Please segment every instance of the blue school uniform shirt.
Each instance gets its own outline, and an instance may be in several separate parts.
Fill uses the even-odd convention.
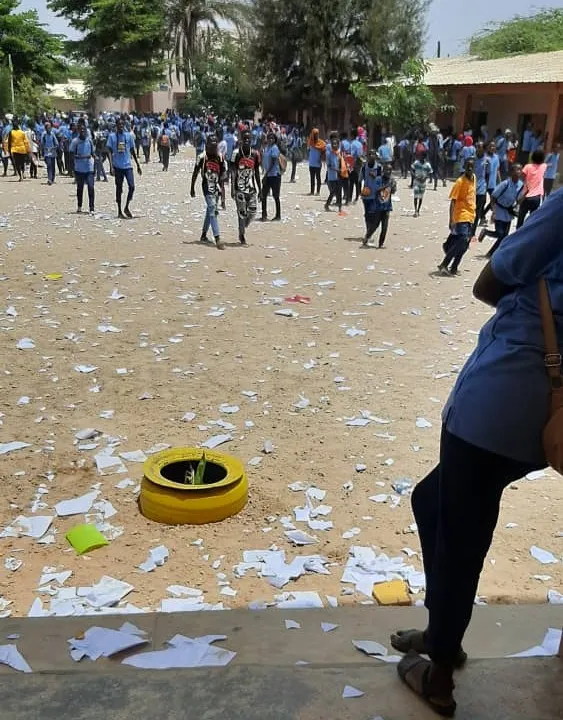
[[[378,179],[381,173],[381,169],[376,163],[373,167],[369,167],[367,164],[362,168],[361,175],[364,187],[370,188],[370,195],[366,197],[362,195],[362,200],[364,204],[365,213],[372,213],[377,211],[377,204],[376,195],[378,188]]]
[[[498,157],[502,161],[506,159],[508,150],[508,144],[506,138],[502,136],[496,139],[496,148]]]
[[[485,154],[480,158],[475,155],[474,171],[477,182],[476,183],[476,195],[485,195],[487,190],[487,170],[489,165],[487,156]]]
[[[267,174],[267,177],[273,177],[280,176],[281,172],[279,162],[280,151],[278,146],[276,144],[266,147],[263,153],[263,167]],[[270,169],[270,164],[272,165]]]
[[[443,421],[448,431],[465,441],[500,455],[541,467],[546,465],[542,442],[542,433],[549,415],[550,387],[544,363],[544,342],[539,309],[538,280],[542,277],[547,280],[552,307],[556,321],[559,347],[563,347],[563,247],[560,229],[563,223],[563,188],[551,195],[537,212],[496,251],[491,260],[492,270],[500,282],[515,289],[499,301],[494,315],[481,330],[477,347],[463,368],[443,412]]]
[[[460,152],[463,146],[460,140],[455,139],[451,144],[450,150],[450,154],[449,159],[455,161],[457,160]]]
[[[393,152],[389,145],[385,143],[380,146],[378,150],[378,154],[382,162],[391,162],[393,159]]]
[[[363,147],[362,142],[356,139],[352,141],[351,146],[350,153],[356,161],[363,156]]]
[[[465,146],[461,151],[460,155],[461,167],[462,172],[465,166],[466,161],[471,158],[475,158],[476,154],[475,146]]]
[[[314,147],[309,147],[309,167],[314,168],[320,168],[322,163],[322,154],[320,150]]]
[[[112,151],[112,163],[115,168],[124,170],[132,168],[131,152],[135,147],[135,139],[132,133],[124,131],[119,133],[113,132],[108,136],[107,147]]]
[[[79,173],[89,173],[94,171],[94,161],[92,157],[94,153],[94,146],[92,141],[88,136],[84,139],[77,137],[72,140],[70,147],[70,152],[74,154],[74,170]]]
[[[391,177],[384,178],[382,174],[376,178],[375,185],[375,211],[385,211],[389,212],[392,211],[392,195],[396,190],[396,181]],[[391,190],[388,200],[384,201],[380,195],[380,191],[388,186]]]
[[[498,156],[495,152],[493,155],[487,155],[488,160],[489,164],[489,170],[487,188],[490,191],[494,190],[497,185],[498,169],[499,171],[500,161]]]
[[[492,195],[496,200],[495,213],[496,219],[505,222],[511,222],[514,217],[509,210],[514,206],[518,197],[524,186],[523,181],[519,180],[514,182],[509,178],[499,183]]]
[[[224,137],[227,146],[226,159],[230,162],[232,158],[235,146],[236,141],[235,136],[231,133],[227,133]]]
[[[56,157],[58,145],[58,140],[56,136],[52,130],[50,133],[44,132],[41,138],[41,144],[42,152],[44,157]]]
[[[559,160],[559,154],[554,152],[548,154],[545,160],[547,167],[544,175],[544,179],[554,180],[556,177]]]
[[[533,130],[525,130],[523,134],[522,147],[522,152],[532,152],[532,141],[534,137]]]
[[[327,176],[328,181],[331,182],[337,181],[339,177],[340,161],[338,156],[331,148],[327,148],[326,154]]]

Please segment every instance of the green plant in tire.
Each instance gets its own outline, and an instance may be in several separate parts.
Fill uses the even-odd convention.
[[[185,476],[185,484],[188,484],[196,486],[204,484],[204,480],[205,472],[207,461],[204,452],[202,457],[199,461],[196,469],[194,471],[193,467],[186,471]]]

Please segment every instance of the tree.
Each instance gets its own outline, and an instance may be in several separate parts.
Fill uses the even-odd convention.
[[[14,76],[16,83],[24,79],[29,79],[33,85],[42,86],[55,80],[57,75],[65,66],[62,56],[62,37],[49,33],[39,21],[38,15],[35,10],[18,13],[14,12],[19,4],[19,0],[0,0],[0,63],[6,67],[9,54],[12,60]]]
[[[469,53],[483,59],[491,59],[520,54],[563,50],[563,9],[545,9],[530,17],[516,16],[510,20],[489,25],[469,40]]]
[[[424,36],[427,0],[342,0],[337,3],[332,0],[319,0],[315,5],[297,0],[253,0],[256,35],[252,48],[256,66],[261,69],[265,92],[271,91],[288,99],[295,108],[313,104],[328,105],[337,86],[347,88],[350,82],[360,77],[375,81],[380,80],[392,71],[397,72],[408,58],[419,54]]]
[[[201,41],[201,51],[195,56],[192,69],[193,77],[184,106],[186,112],[200,112],[209,108],[220,116],[232,118],[235,114],[244,117],[252,117],[258,104],[258,92],[251,71],[248,49],[248,36],[233,35],[219,30],[209,29]]]
[[[248,6],[245,2],[234,0],[166,0],[166,10],[167,24],[166,33],[169,52],[178,79],[183,72],[188,84],[193,80],[195,63],[198,56],[202,54],[202,41],[206,29],[219,30],[221,25],[229,24],[237,29],[243,27],[248,17]]]
[[[67,49],[71,57],[80,62],[90,64],[89,82],[93,91],[113,98],[139,96],[153,89],[165,76],[164,52],[165,40],[163,29],[165,25],[163,4],[152,0],[49,0],[48,5],[55,13],[66,18],[71,26],[82,34],[81,40],[67,41]]]
[[[421,59],[412,59],[403,64],[401,75],[389,73],[388,79],[375,84],[367,84],[361,81],[352,84],[351,89],[360,103],[362,112],[365,117],[390,126],[396,130],[405,130],[425,125],[428,121],[431,113],[438,105],[437,100],[429,87],[423,83],[426,70],[426,65]]]

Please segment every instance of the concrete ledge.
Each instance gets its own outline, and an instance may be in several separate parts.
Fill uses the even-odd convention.
[[[1,685],[2,720],[131,720],[136,717],[154,720],[367,720],[379,714],[386,720],[436,720],[436,715],[430,711],[399,682],[395,668],[371,661],[352,665],[282,667],[235,664],[223,669],[155,672],[130,670],[118,673],[17,675]],[[563,706],[563,665],[559,659],[534,658],[517,660],[474,660],[456,677],[457,720],[560,720]],[[340,696],[346,683],[366,692],[362,698],[345,700]]]
[[[352,639],[368,639],[375,640],[389,647],[389,635],[394,629],[426,626],[426,611],[422,608],[384,608],[367,606],[317,610],[285,611],[274,609],[263,611],[236,610],[221,612],[73,617],[67,618],[10,618],[0,621],[0,645],[8,635],[19,634],[18,647],[35,672],[87,673],[122,672],[128,669],[116,660],[101,659],[94,663],[87,660],[77,663],[71,660],[68,650],[68,639],[94,625],[117,628],[128,620],[147,632],[150,642],[145,649],[159,649],[176,633],[192,636],[223,633],[229,637],[224,646],[238,653],[235,664],[274,666],[292,666],[300,659],[319,666],[358,665],[364,658],[352,645]],[[465,644],[471,658],[503,658],[540,643],[548,627],[561,627],[561,607],[553,605],[476,607]],[[285,630],[284,618],[291,618],[301,623],[301,630]],[[324,634],[320,622],[338,623],[339,629]],[[0,664],[0,676],[15,673],[11,668]]]

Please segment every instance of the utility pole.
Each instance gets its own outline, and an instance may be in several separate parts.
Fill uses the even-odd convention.
[[[439,40],[437,43],[437,58],[440,58],[441,56],[441,43]]]
[[[8,54],[8,61],[10,77],[11,97],[12,113],[15,113],[15,101],[14,86],[13,67],[11,54]]]

